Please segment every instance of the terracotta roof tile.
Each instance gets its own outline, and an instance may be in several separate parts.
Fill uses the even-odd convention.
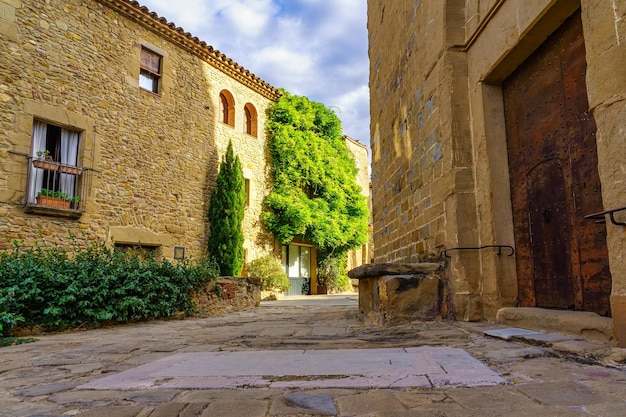
[[[186,31],[182,28],[153,12],[135,0],[95,0],[167,38],[174,43],[199,57],[209,64],[267,98],[277,100],[281,95],[279,90],[263,80],[202,40]]]

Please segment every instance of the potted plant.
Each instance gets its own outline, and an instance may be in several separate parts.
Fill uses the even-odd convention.
[[[59,191],[50,190],[43,187],[36,195],[37,204],[41,206],[50,207],[61,209],[69,209],[70,203],[72,199],[67,193],[63,193]]]
[[[70,199],[70,207],[73,209],[78,209],[79,204],[80,200],[80,197],[76,196],[75,196]]]
[[[33,159],[33,167],[43,169],[50,171],[57,171],[59,166],[58,164],[54,163],[51,156],[49,150],[45,150],[43,151],[38,151],[36,154],[38,159]]]

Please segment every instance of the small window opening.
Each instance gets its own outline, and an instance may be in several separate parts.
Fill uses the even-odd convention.
[[[158,94],[159,90],[159,83],[161,76],[161,63],[162,57],[149,49],[142,47],[140,63],[140,74],[139,83],[140,87],[153,93]]]

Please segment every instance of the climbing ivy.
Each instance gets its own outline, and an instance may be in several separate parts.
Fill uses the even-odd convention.
[[[354,158],[348,149],[342,134],[341,122],[334,112],[322,104],[301,96],[292,95],[282,89],[283,95],[270,109],[267,125],[270,136],[270,153],[272,160],[273,188],[265,200],[266,210],[263,218],[266,226],[282,244],[287,244],[297,237],[307,240],[320,249],[320,261],[330,254],[339,255],[367,242],[368,215],[367,202],[356,182],[357,169]]]

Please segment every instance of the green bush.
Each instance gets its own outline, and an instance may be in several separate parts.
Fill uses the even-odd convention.
[[[332,292],[353,290],[349,277],[347,275],[345,266],[346,264],[346,254],[339,256],[328,255],[323,257],[318,266],[318,283],[321,285],[326,285],[328,291]]]
[[[0,321],[3,325],[3,335],[9,334],[11,328],[21,321],[25,325],[39,325],[45,327],[64,328],[84,323],[96,324],[110,320],[123,322],[154,317],[168,317],[179,311],[191,312],[194,306],[188,291],[219,275],[216,265],[204,259],[192,260],[176,263],[166,260],[145,259],[137,251],[121,252],[108,247],[103,242],[93,242],[85,248],[74,248],[71,255],[63,249],[55,247],[45,249],[38,245],[31,248],[22,247],[17,241],[12,247],[0,249]]]
[[[249,263],[247,270],[249,275],[261,278],[262,283],[260,288],[263,290],[269,291],[277,289],[283,292],[287,292],[291,288],[288,277],[281,265],[275,258],[267,254],[266,256],[256,259]]]

